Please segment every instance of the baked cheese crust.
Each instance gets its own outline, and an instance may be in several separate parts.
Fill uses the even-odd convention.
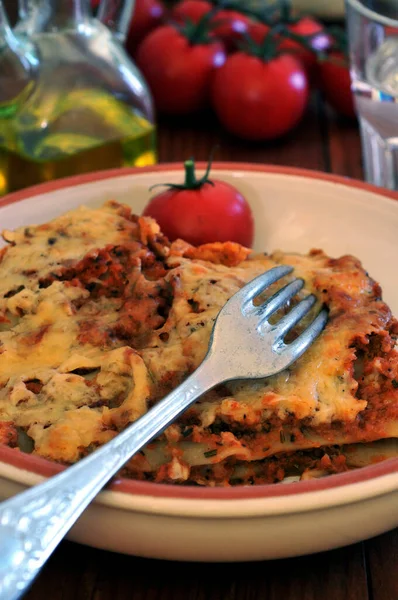
[[[347,255],[334,260],[318,249],[302,255],[280,252],[252,256],[247,249],[233,243],[217,243],[194,247],[180,240],[170,245],[153,220],[133,215],[128,207],[109,201],[101,209],[79,208],[42,225],[2,232],[8,245],[0,250],[0,442],[66,464],[73,463],[107,441],[140,416],[197,368],[206,354],[214,319],[227,300],[247,282],[275,265],[290,264],[295,272],[270,288],[268,295],[295,277],[304,278],[305,286],[295,301],[312,292],[319,299],[312,315],[324,304],[329,308],[329,322],[320,337],[294,365],[277,375],[264,380],[232,382],[215,387],[184,413],[163,435],[130,460],[122,472],[126,476],[157,481],[209,485],[275,482],[291,475],[302,478],[341,471],[387,457],[397,451],[398,425],[398,353],[394,347],[398,326],[381,297],[380,286],[370,278],[356,258]],[[371,443],[388,439],[387,445]]]

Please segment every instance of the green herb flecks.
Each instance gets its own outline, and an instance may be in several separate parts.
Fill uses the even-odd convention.
[[[204,456],[205,458],[209,458],[217,455],[217,449],[212,449],[214,450],[211,450],[204,452]]]

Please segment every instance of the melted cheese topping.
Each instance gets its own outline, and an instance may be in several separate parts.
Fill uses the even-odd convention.
[[[97,210],[83,208],[72,211],[47,224],[3,233],[10,246],[0,255],[0,432],[6,440],[13,440],[12,427],[32,439],[35,453],[69,464],[107,441],[142,414],[198,367],[206,353],[215,317],[230,297],[253,278],[278,264],[292,264],[295,273],[267,290],[267,296],[296,276],[304,279],[305,285],[297,300],[312,292],[319,299],[307,321],[312,319],[322,303],[329,307],[330,317],[324,332],[304,355],[288,370],[264,380],[230,382],[206,394],[155,442],[131,460],[127,468],[133,476],[150,471],[158,481],[193,480],[203,483],[204,474],[193,474],[202,465],[210,465],[215,481],[221,478],[214,465],[261,460],[269,456],[328,445],[377,440],[398,435],[398,360],[393,340],[397,327],[386,305],[380,299],[380,290],[353,256],[331,259],[319,250],[304,256],[279,252],[247,258],[247,250],[235,244],[209,244],[196,249],[179,240],[170,246],[152,220],[132,216],[127,208],[112,202]]]
[[[4,239],[11,244],[2,258],[1,264],[0,299],[14,291],[23,288],[31,288],[50,273],[64,266],[69,266],[81,259],[89,252],[110,244],[121,244],[130,240],[137,228],[136,224],[128,221],[113,203],[108,203],[100,210],[89,209],[83,206],[67,213],[48,223],[36,226],[22,227],[12,231],[4,230],[3,235]],[[0,314],[4,305],[0,304]]]
[[[347,372],[346,365],[355,359],[355,354],[350,345],[359,318],[363,324],[364,334],[369,335],[375,330],[375,317],[367,313],[367,308],[360,307],[350,321],[346,315],[333,321],[325,332],[296,364],[294,368],[259,383],[253,381],[228,384],[228,389],[232,392],[235,403],[230,409],[231,401],[223,400],[199,403],[196,409],[204,426],[209,427],[219,415],[241,422],[242,416],[254,423],[262,419],[267,411],[277,415],[282,420],[291,413],[298,419],[310,418],[313,425],[318,425],[336,420],[353,421],[366,406],[367,402],[354,397],[358,384],[353,375]],[[295,273],[309,283],[309,291],[316,291],[312,283],[316,261],[309,258],[278,254],[271,257],[262,257],[245,263],[233,269],[225,266],[184,259],[170,260],[171,265],[177,264],[172,275],[177,281],[172,309],[168,321],[162,330],[169,333],[168,343],[160,348],[142,351],[144,358],[151,366],[151,370],[161,377],[169,370],[181,370],[181,356],[188,360],[192,370],[200,364],[206,353],[213,323],[219,311],[229,298],[246,283],[266,270],[280,263],[297,265]],[[321,279],[331,279],[332,273],[318,267],[317,273]],[[197,312],[192,312],[192,300],[195,304]],[[285,284],[294,276],[285,278]],[[384,325],[381,319],[378,326]]]

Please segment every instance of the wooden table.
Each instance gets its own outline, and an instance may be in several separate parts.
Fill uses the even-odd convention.
[[[341,549],[312,556],[267,562],[230,564],[200,564],[163,562],[120,555],[89,548],[65,541],[57,549],[26,596],[27,600],[308,600],[398,600],[398,530],[365,542]],[[248,144],[235,139],[223,132],[211,115],[186,119],[160,120],[158,142],[160,162],[182,161],[192,155],[199,160],[206,160],[212,147],[219,144],[216,160],[270,163],[315,169],[358,178],[362,177],[359,136],[356,124],[337,120],[325,107],[319,97],[315,97],[304,121],[289,137],[271,144]]]

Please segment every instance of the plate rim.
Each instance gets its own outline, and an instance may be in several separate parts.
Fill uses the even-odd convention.
[[[182,162],[167,162],[145,167],[126,167],[92,172],[80,175],[76,175],[43,183],[20,190],[6,195],[0,199],[0,207],[39,195],[66,188],[118,177],[157,172],[178,170],[182,168]],[[216,161],[212,163],[212,170],[260,172],[260,173],[285,175],[325,181],[359,189],[398,201],[398,191],[388,190],[360,180],[345,176],[302,168],[258,163],[233,162],[229,161]],[[195,161],[196,169],[206,169],[208,163],[204,161]]]
[[[119,492],[130,495],[171,499],[208,501],[221,500],[244,500],[266,498],[275,498],[319,492],[355,485],[398,473],[398,458],[393,458],[374,465],[316,480],[297,482],[294,486],[269,484],[220,488],[204,488],[192,486],[179,486],[131,480],[124,478],[120,478],[112,482],[106,493]],[[72,176],[36,185],[7,195],[0,199],[0,210],[5,206],[43,194],[47,194],[62,189],[118,177],[160,172],[167,172],[181,169],[181,162],[168,162],[146,167],[137,167],[113,169]],[[382,197],[398,201],[398,192],[381,188],[365,182],[348,177],[312,170],[294,167],[254,163],[217,161],[212,164],[212,171],[241,171],[301,177],[305,179],[319,180],[369,192]],[[0,463],[13,466],[21,470],[47,477],[62,471],[65,467],[41,457],[24,454],[8,447],[0,445]],[[207,163],[203,161],[196,161],[197,169],[207,168]]]

